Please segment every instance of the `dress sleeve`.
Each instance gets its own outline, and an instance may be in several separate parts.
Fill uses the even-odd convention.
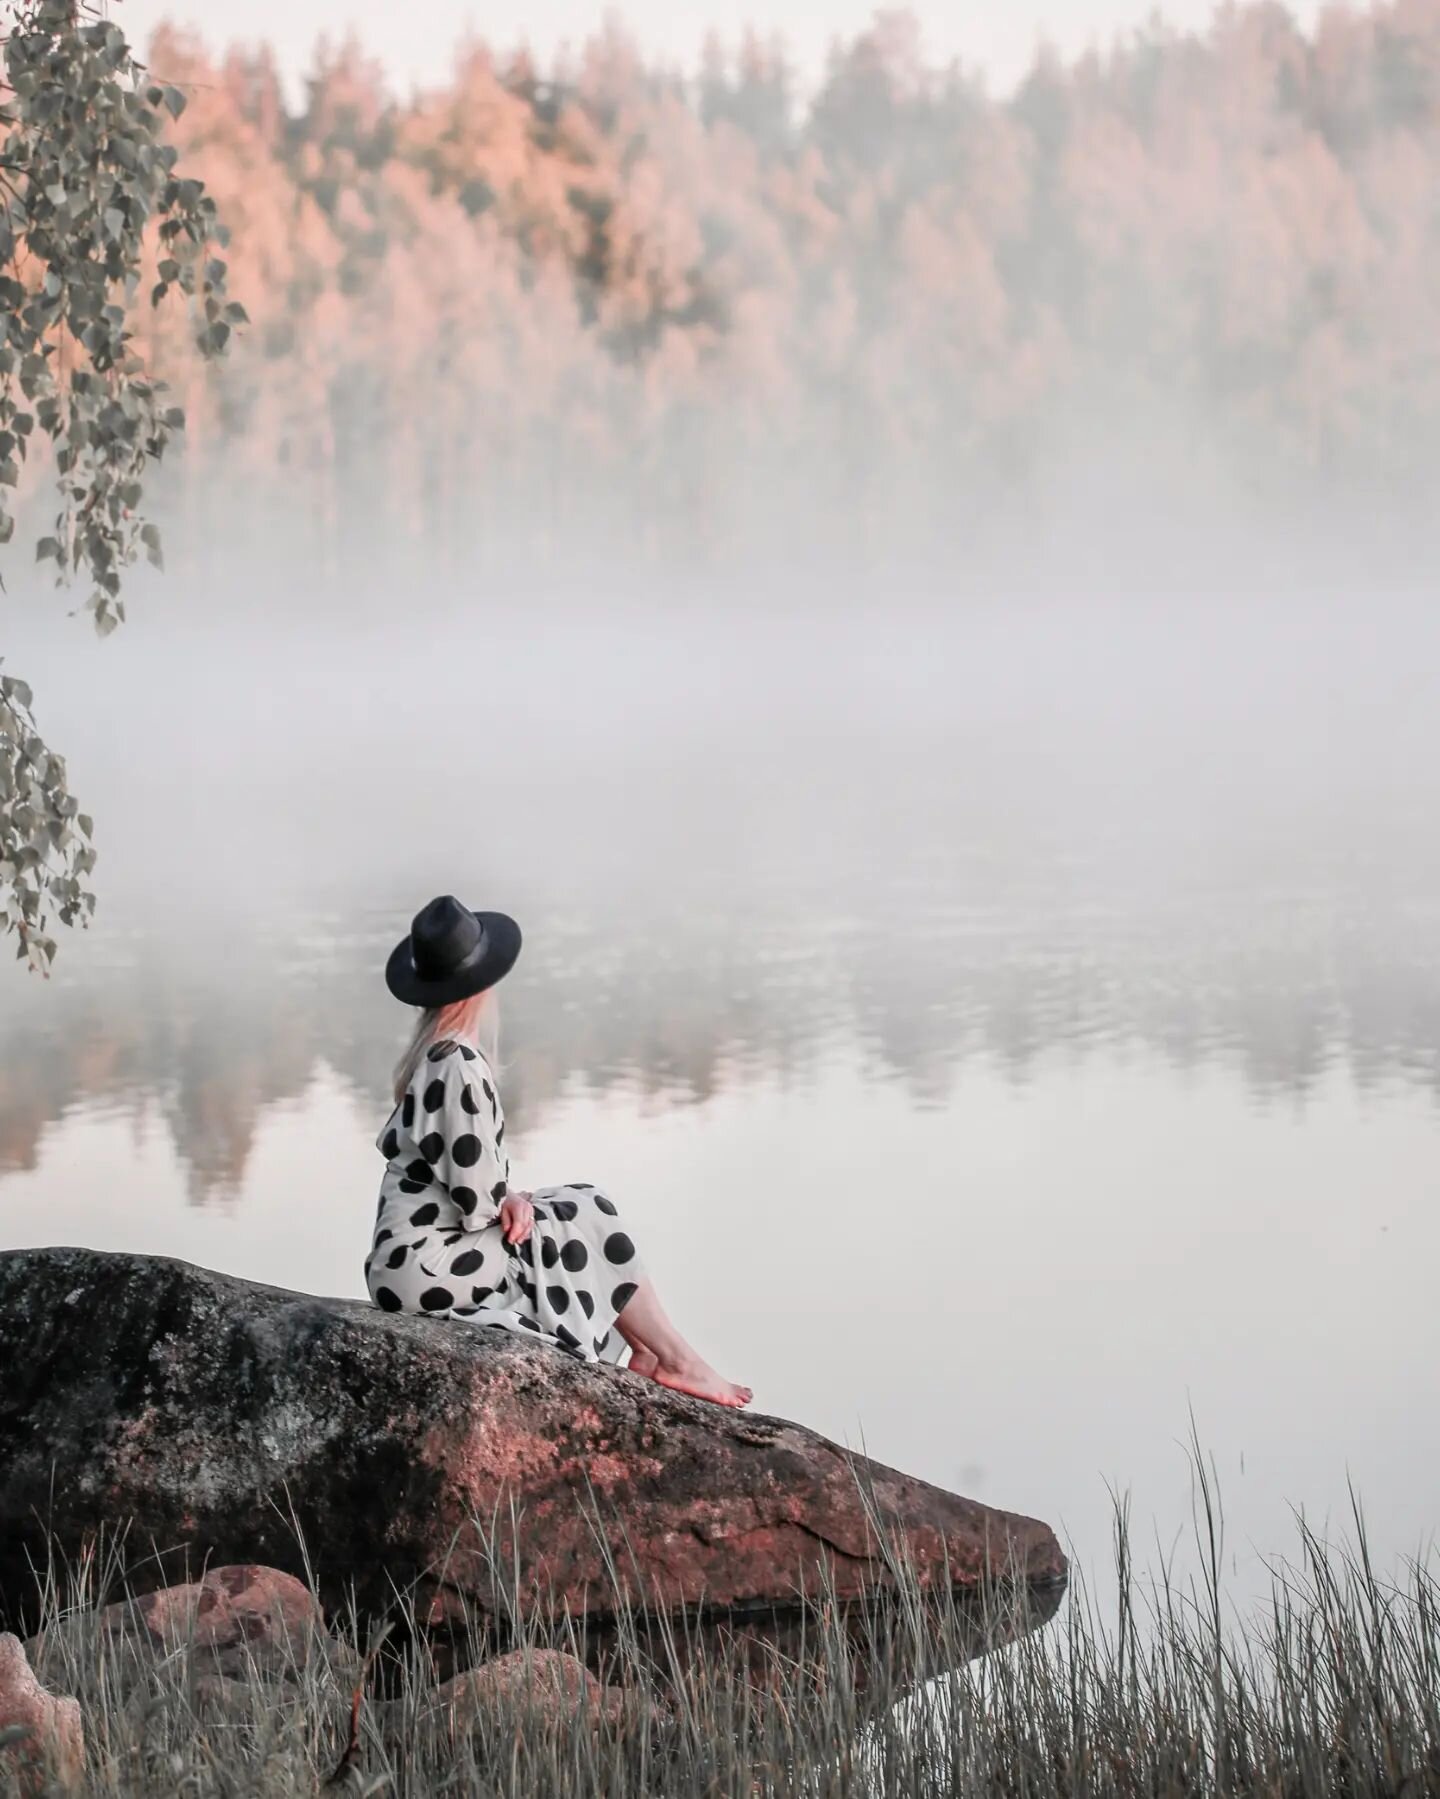
[[[494,1083],[486,1064],[473,1053],[458,1047],[432,1068],[422,1098],[426,1126],[419,1146],[423,1156],[462,1214],[464,1229],[478,1231],[488,1227],[496,1218],[499,1204],[507,1195],[509,1174],[508,1155],[503,1146],[504,1124]]]

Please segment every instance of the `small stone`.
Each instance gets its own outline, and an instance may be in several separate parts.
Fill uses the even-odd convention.
[[[167,1587],[106,1609],[101,1615],[101,1627],[113,1633],[145,1634],[158,1652],[188,1643],[194,1651],[206,1652],[220,1674],[243,1678],[259,1668],[304,1664],[325,1635],[320,1607],[303,1583],[284,1572],[253,1563],[211,1568],[199,1582]]]
[[[34,1660],[43,1664],[53,1634],[63,1634],[74,1648],[103,1638],[126,1653],[112,1664],[124,1684],[146,1676],[157,1658],[179,1652],[190,1655],[198,1678],[237,1682],[273,1679],[294,1681],[318,1657],[324,1660],[342,1683],[358,1672],[359,1655],[326,1632],[321,1608],[302,1582],[281,1571],[253,1563],[211,1568],[200,1581],[174,1585],[112,1604],[95,1614],[67,1617],[55,1631],[36,1636],[27,1646]]]
[[[426,1715],[443,1717],[453,1733],[500,1709],[530,1711],[547,1721],[558,1721],[582,1712],[590,1725],[620,1720],[627,1697],[622,1689],[602,1685],[575,1657],[559,1651],[534,1648],[511,1652],[455,1676],[435,1689],[426,1707]]]
[[[21,1792],[38,1794],[45,1790],[48,1777],[68,1788],[77,1787],[83,1774],[85,1755],[80,1709],[77,1699],[50,1694],[41,1684],[31,1668],[20,1640],[10,1633],[0,1634],[0,1743],[0,1772],[19,1766]]]

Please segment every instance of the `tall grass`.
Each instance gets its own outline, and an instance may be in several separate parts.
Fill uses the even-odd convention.
[[[1229,1607],[1222,1583],[1222,1521],[1211,1475],[1197,1459],[1197,1573],[1181,1582],[1169,1567],[1136,1574],[1127,1508],[1117,1503],[1113,1549],[1116,1598],[1102,1609],[1081,1583],[1051,1627],[1034,1631],[1024,1588],[994,1589],[974,1607],[927,1592],[898,1559],[892,1598],[862,1615],[821,1591],[783,1650],[758,1643],[740,1626],[638,1616],[619,1594],[618,1542],[613,1622],[602,1642],[532,1596],[513,1592],[504,1638],[514,1647],[572,1647],[629,1697],[604,1713],[543,1706],[538,1688],[459,1723],[436,1711],[433,1647],[403,1627],[404,1593],[385,1641],[354,1615],[331,1622],[367,1658],[295,1654],[281,1676],[257,1658],[246,1679],[213,1692],[202,1651],[182,1640],[140,1674],[119,1644],[90,1626],[115,1569],[96,1556],[42,1577],[47,1639],[37,1663],[49,1686],[80,1697],[88,1736],[88,1791],[98,1794],[287,1795],[332,1790],[403,1796],[451,1794],[753,1799],[754,1795],[1004,1795],[1006,1799],[1213,1794],[1421,1799],[1440,1794],[1440,1586],[1429,1562],[1412,1560],[1390,1579],[1375,1570],[1358,1504],[1345,1541],[1328,1544],[1299,1520],[1294,1559],[1272,1567],[1267,1601],[1242,1612]],[[463,1616],[460,1660],[494,1653],[495,1620]],[[1004,1646],[971,1660],[978,1630]]]

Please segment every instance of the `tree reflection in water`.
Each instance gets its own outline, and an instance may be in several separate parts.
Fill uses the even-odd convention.
[[[1051,1055],[1079,1059],[1102,1049],[1126,1049],[1177,1067],[1227,1065],[1259,1102],[1306,1094],[1329,1068],[1344,1068],[1357,1084],[1417,1083],[1440,1096],[1440,976],[1424,953],[1430,921],[1422,915],[1350,918],[1333,908],[1299,936],[1294,902],[1259,911],[1237,895],[1233,905],[1121,918],[1051,909],[954,912],[900,900],[865,915],[751,909],[738,929],[734,912],[548,918],[542,902],[527,914],[529,952],[504,992],[508,1109],[523,1131],[575,1080],[602,1090],[619,1083],[698,1106],[719,1090],[801,1074],[832,1048],[856,1043],[879,1078],[900,1085],[918,1106],[944,1102],[957,1068],[976,1058],[1025,1083]],[[79,1108],[160,1117],[173,1137],[195,1204],[235,1192],[266,1110],[297,1098],[324,1064],[379,1114],[400,1022],[377,974],[397,927],[394,915],[347,921],[317,912],[289,930],[260,925],[215,955],[141,934],[121,957],[79,940],[51,983],[10,979],[0,1034],[0,1172],[34,1168],[48,1127]]]

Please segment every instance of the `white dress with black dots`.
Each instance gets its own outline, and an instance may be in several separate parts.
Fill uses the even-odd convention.
[[[611,1198],[588,1182],[534,1191],[534,1228],[526,1243],[506,1244],[497,1214],[510,1180],[504,1121],[493,1070],[470,1046],[447,1040],[431,1047],[376,1142],[386,1159],[373,1242],[364,1268],[371,1299],[384,1310],[417,1312],[542,1336],[587,1361],[614,1358],[621,1346],[611,1338],[614,1322],[642,1278],[642,1262]]]

